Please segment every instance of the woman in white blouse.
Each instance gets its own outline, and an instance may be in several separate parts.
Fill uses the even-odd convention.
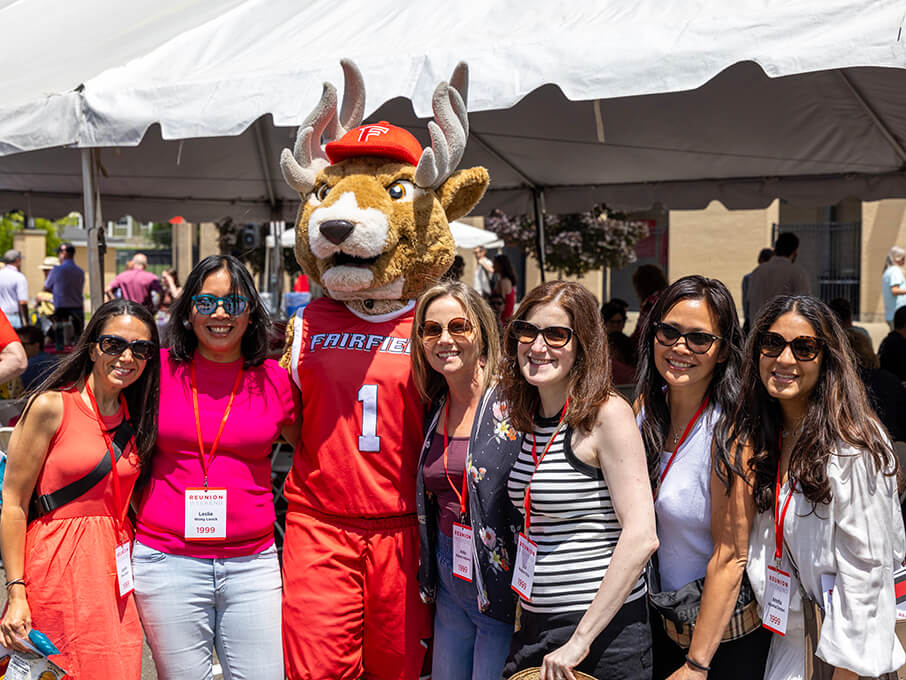
[[[841,328],[827,306],[812,296],[784,296],[773,299],[756,321],[745,349],[742,390],[735,416],[735,433],[753,446],[754,493],[757,513],[750,540],[748,574],[769,627],[785,635],[773,634],[765,679],[803,678],[805,663],[805,624],[803,595],[825,609],[815,655],[835,668],[834,678],[876,677],[898,670],[906,658],[893,630],[896,616],[892,571],[903,561],[906,544],[896,489],[896,460],[889,440],[869,406]],[[774,583],[785,579],[789,573],[789,595]]]

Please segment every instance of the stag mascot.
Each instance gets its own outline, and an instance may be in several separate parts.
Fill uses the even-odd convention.
[[[302,394],[302,434],[284,490],[289,503],[284,548],[284,649],[287,678],[308,680],[417,679],[430,633],[430,612],[420,599],[417,583],[418,533],[415,500],[416,467],[423,436],[423,408],[410,375],[410,339],[415,299],[447,270],[455,254],[448,222],[468,213],[484,194],[490,178],[482,167],[454,171],[462,156],[468,132],[466,108],[467,69],[460,63],[449,83],[439,83],[433,97],[434,120],[428,124],[432,147],[424,149],[410,132],[385,122],[361,126],[364,104],[364,80],[355,65],[344,60],[345,96],[338,116],[336,90],[326,83],[320,103],[299,130],[294,151],[284,150],[281,163],[285,180],[300,193],[302,202],[297,219],[295,253],[306,274],[327,292],[295,316],[288,329],[285,362]]]

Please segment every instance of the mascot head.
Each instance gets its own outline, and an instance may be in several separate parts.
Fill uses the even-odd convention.
[[[490,183],[487,171],[481,167],[454,171],[462,157],[468,135],[468,122],[465,103],[468,77],[466,64],[458,64],[450,83],[441,82],[435,90],[432,101],[435,120],[428,123],[432,147],[424,149],[411,133],[385,121],[361,126],[364,104],[364,81],[355,64],[344,59],[344,97],[338,117],[336,88],[325,82],[320,103],[300,127],[293,152],[285,148],[280,159],[285,181],[299,192],[302,200],[297,219],[295,252],[302,269],[332,297],[360,308],[364,313],[382,313],[391,305],[420,295],[448,269],[456,253],[448,222],[465,215],[477,204]]]

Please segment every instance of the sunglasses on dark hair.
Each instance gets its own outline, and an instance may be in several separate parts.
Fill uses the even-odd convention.
[[[702,331],[695,331],[684,333],[672,325],[661,322],[655,323],[655,338],[657,342],[664,346],[674,346],[683,337],[687,348],[692,352],[698,354],[703,354],[708,352],[711,348],[714,342],[722,339],[721,337]]]
[[[519,343],[526,344],[533,343],[540,333],[548,347],[556,349],[561,348],[568,344],[572,338],[573,334],[573,330],[567,327],[557,326],[550,326],[543,329],[529,322],[522,320],[515,320],[510,323],[508,331],[511,337],[514,337]]]
[[[775,332],[765,332],[759,338],[759,350],[763,356],[775,358],[781,355],[789,344],[793,355],[798,361],[811,361],[815,359],[823,347],[823,341],[819,338],[812,336],[800,336],[788,341],[780,334]]]
[[[131,350],[133,357],[139,360],[147,360],[151,358],[156,350],[156,346],[153,342],[146,340],[135,340],[131,342],[120,336],[106,334],[99,336],[97,341],[100,351],[107,355],[116,356],[123,354],[127,348]]]
[[[457,317],[450,320],[446,326],[444,326],[438,322],[430,320],[425,321],[421,326],[419,330],[419,336],[424,340],[436,340],[440,338],[445,328],[451,336],[462,336],[466,335],[472,331],[473,327],[472,323],[467,319],[463,317]]]
[[[198,313],[204,315],[211,315],[222,305],[224,312],[230,316],[236,316],[243,313],[246,309],[248,304],[248,298],[241,295],[236,294],[220,297],[209,294],[200,294],[192,297],[195,308]]]

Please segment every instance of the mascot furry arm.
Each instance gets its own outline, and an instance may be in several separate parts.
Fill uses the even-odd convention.
[[[490,183],[486,169],[478,167],[457,171],[469,132],[465,101],[467,69],[458,65],[450,84],[440,82],[433,95],[434,120],[428,124],[432,145],[425,150],[410,132],[384,121],[362,126],[365,87],[359,70],[344,60],[344,101],[338,116],[336,90],[326,83],[318,106],[300,128],[294,150],[282,152],[281,165],[284,177],[302,198],[297,220],[295,254],[305,273],[327,293],[296,314],[287,328],[287,350],[282,361],[301,390],[301,436],[285,487],[288,508],[284,548],[283,631],[287,678],[334,677],[418,678],[424,651],[421,641],[430,636],[430,610],[421,602],[417,581],[418,551],[415,481],[423,436],[424,409],[410,374],[409,345],[414,317],[414,301],[448,269],[455,255],[449,221],[469,213]],[[383,546],[351,560],[324,537],[337,535],[337,544],[353,545],[358,532],[347,529],[351,524],[363,531],[379,531]],[[363,648],[361,657],[344,660],[330,650]],[[360,620],[336,620],[337,612],[362,611]],[[344,638],[344,629],[365,630],[363,646],[357,633]],[[367,592],[393,594],[368,600]],[[349,564],[371,565],[361,573]]]

